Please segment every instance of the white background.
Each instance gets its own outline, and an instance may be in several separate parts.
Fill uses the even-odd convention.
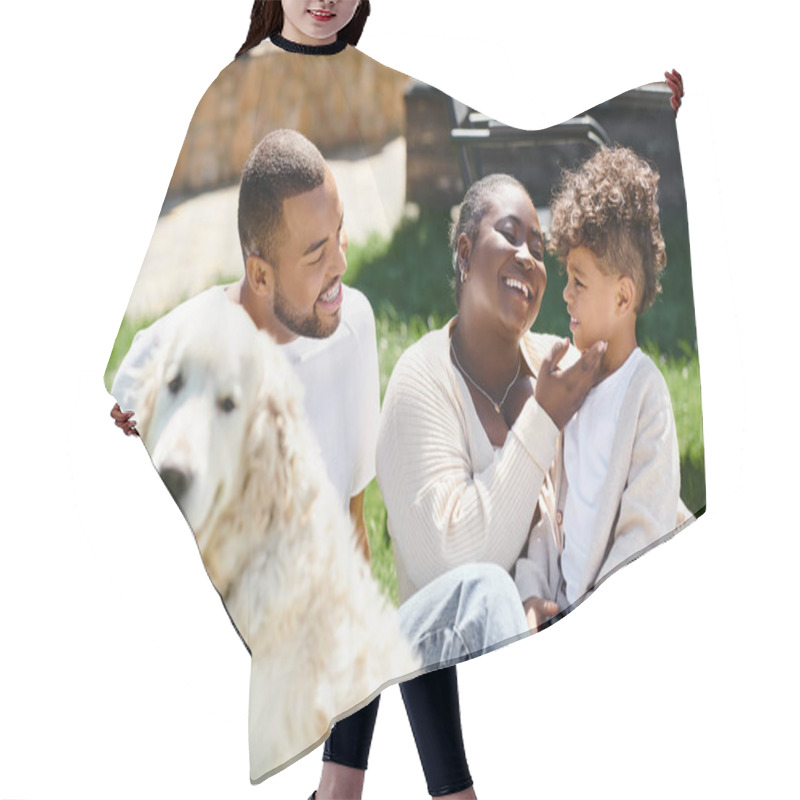
[[[797,107],[789,77],[790,19],[780,19],[776,3],[748,4],[746,14],[727,3],[715,13],[699,2],[582,2],[377,0],[360,49],[513,125],[536,128],[553,124],[676,67],[685,77],[686,95],[678,121],[689,213],[707,451],[708,514],[690,529],[621,572],[555,629],[459,668],[465,736],[480,798],[614,796],[618,798],[797,797],[798,672],[795,580],[797,559],[797,362],[794,349],[798,288],[796,132],[788,127]],[[0,798],[305,798],[317,784],[319,752],[257,787],[249,785],[246,724],[249,663],[204,575],[190,532],[159,482],[141,445],[113,428],[102,375],[194,107],[245,37],[251,0],[143,0],[5,3],[0,28],[3,83],[2,168],[2,325],[0,624]],[[396,688],[384,694],[366,786],[367,799],[425,797],[424,781]]]

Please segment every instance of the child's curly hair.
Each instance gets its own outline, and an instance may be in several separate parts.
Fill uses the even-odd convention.
[[[637,315],[644,313],[661,290],[659,275],[666,265],[666,252],[659,219],[658,193],[659,173],[628,147],[603,147],[574,171],[565,171],[551,206],[552,219],[549,249],[564,262],[570,249],[586,246],[597,256],[601,270],[607,274],[624,274],[632,279],[637,291]]]

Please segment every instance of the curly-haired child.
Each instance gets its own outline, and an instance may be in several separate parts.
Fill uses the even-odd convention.
[[[530,536],[528,557],[519,561],[515,576],[523,596],[536,596],[556,603],[563,613],[587,596],[605,576],[673,532],[684,513],[679,513],[679,452],[669,390],[658,368],[636,345],[636,319],[648,309],[660,289],[659,275],[667,263],[657,200],[659,173],[627,147],[603,148],[577,169],[565,173],[553,199],[550,248],[566,266],[567,284],[563,292],[575,346],[582,352],[597,342],[606,342],[600,381],[589,393],[583,405],[566,426],[556,462],[556,482],[553,515],[545,515]]]

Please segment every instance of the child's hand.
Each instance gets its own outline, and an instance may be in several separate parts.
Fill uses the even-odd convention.
[[[546,621],[558,613],[559,608],[557,603],[537,597],[530,597],[522,603],[525,612],[529,627],[531,631],[535,631]]]
[[[115,404],[110,413],[115,422],[115,425],[121,429],[128,436],[133,435],[138,437],[139,433],[136,429],[136,420],[133,419],[133,411],[126,412],[122,412],[119,404]]]
[[[563,428],[582,404],[587,394],[599,377],[602,357],[607,347],[607,342],[598,342],[584,352],[576,363],[564,371],[559,370],[557,365],[569,349],[569,339],[564,339],[554,345],[548,357],[543,360],[540,372],[536,382],[535,399],[553,421],[559,430]]]

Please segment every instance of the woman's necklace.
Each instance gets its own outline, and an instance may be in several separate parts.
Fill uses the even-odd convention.
[[[467,380],[484,396],[489,400],[498,414],[499,414],[511,388],[519,376],[521,368],[521,355],[519,358],[516,373],[507,387],[499,403],[494,400],[469,374],[462,366],[457,356],[452,340],[451,339],[450,347],[453,357],[460,371]]]

